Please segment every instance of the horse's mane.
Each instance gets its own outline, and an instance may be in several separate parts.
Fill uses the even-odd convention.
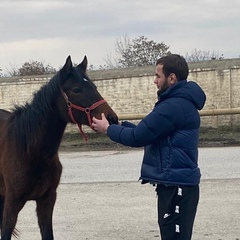
[[[19,106],[15,105],[11,117],[9,121],[9,127],[8,132],[15,140],[21,151],[27,151],[32,146],[37,143],[37,139],[41,136],[43,130],[44,130],[49,118],[57,113],[53,111],[56,103],[56,97],[60,93],[59,78],[59,74],[56,74],[49,82],[44,85],[35,93],[34,93],[32,101],[29,103],[28,101],[25,105]]]

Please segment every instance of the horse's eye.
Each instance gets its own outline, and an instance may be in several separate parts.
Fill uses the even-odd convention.
[[[73,92],[76,93],[76,94],[81,92],[81,89],[80,88],[77,88],[73,89]]]

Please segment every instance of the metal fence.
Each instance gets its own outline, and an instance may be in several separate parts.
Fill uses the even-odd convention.
[[[230,109],[220,109],[202,110],[199,112],[201,116],[210,116],[225,115],[240,114],[240,108],[232,108]],[[144,118],[147,114],[127,114],[123,115],[119,115],[119,120],[140,120]]]

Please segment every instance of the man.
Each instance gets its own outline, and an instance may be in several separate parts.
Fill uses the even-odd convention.
[[[158,221],[162,240],[190,240],[199,199],[199,186],[201,174],[198,165],[198,145],[200,122],[200,118],[198,110],[202,109],[205,103],[206,97],[202,89],[194,81],[187,81],[189,71],[188,66],[184,58],[176,54],[171,54],[158,59],[156,65],[155,83],[158,89],[158,100],[153,109],[137,126],[129,122],[125,121],[118,125],[114,123],[110,126],[103,113],[101,121],[93,117],[93,128],[99,132],[106,133],[111,140],[127,146],[136,147],[145,146],[140,179],[145,183],[150,183],[157,186],[156,189],[158,197]]]

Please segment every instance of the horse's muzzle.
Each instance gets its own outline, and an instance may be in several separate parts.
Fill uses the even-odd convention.
[[[109,115],[108,114],[107,119],[110,125],[113,124],[118,124],[118,117],[117,116],[115,117],[111,116],[113,115]]]

